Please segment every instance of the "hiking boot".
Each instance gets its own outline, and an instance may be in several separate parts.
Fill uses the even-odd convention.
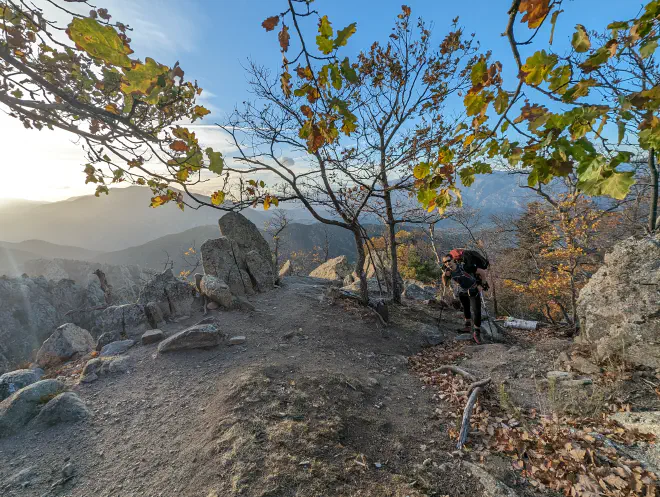
[[[481,345],[482,343],[481,331],[479,327],[474,327],[472,331],[472,337],[474,341],[477,345]]]
[[[462,329],[463,332],[466,333],[470,333],[472,330],[472,324],[471,320],[465,320],[465,323],[463,328]]]

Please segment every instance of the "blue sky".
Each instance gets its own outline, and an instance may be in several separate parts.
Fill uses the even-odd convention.
[[[180,60],[189,77],[196,77],[202,86],[214,94],[213,102],[220,110],[229,111],[236,104],[249,97],[242,64],[251,59],[274,68],[279,67],[280,56],[275,32],[267,33],[260,26],[261,20],[282,10],[286,2],[279,0],[231,1],[188,0],[186,10],[196,18],[193,50],[182,52]],[[506,76],[515,78],[515,72],[507,71],[513,64],[506,39],[500,35],[506,27],[509,0],[483,0],[461,1],[435,0],[411,0],[406,3],[412,8],[413,16],[421,16],[428,22],[433,23],[435,36],[438,42],[448,30],[452,19],[458,16],[467,33],[475,33],[483,48],[492,50],[495,56],[504,63]],[[352,22],[357,22],[359,28],[346,49],[346,54],[352,56],[362,49],[368,48],[373,41],[386,39],[402,4],[401,0],[368,1],[364,0],[316,0],[314,9],[329,16],[335,28],[341,28]],[[558,49],[569,42],[576,23],[582,23],[589,29],[602,29],[610,22],[635,16],[642,2],[627,0],[566,0],[557,25],[554,47]],[[530,34],[525,25],[520,24],[517,28],[521,35]],[[548,30],[539,34],[539,40],[548,41]],[[526,52],[522,49],[523,61]],[[307,24],[312,27],[311,19]]]
[[[134,56],[141,59],[150,56],[170,66],[179,60],[189,79],[196,79],[204,89],[203,103],[214,112],[204,120],[208,125],[223,121],[223,116],[243,101],[250,98],[244,67],[249,59],[278,71],[281,61],[276,32],[266,33],[260,24],[264,19],[286,9],[286,0],[99,0],[98,5],[107,7],[115,19],[130,24],[135,30],[131,33]],[[14,197],[45,200],[58,200],[93,192],[93,185],[84,185],[82,166],[86,161],[79,144],[64,132],[26,130],[14,120],[0,113],[0,131],[6,143],[17,143],[23,146],[5,148],[0,154],[0,176],[13,180],[0,182],[0,197]],[[483,0],[461,1],[435,0],[411,0],[406,3],[411,7],[414,17],[421,16],[432,25],[438,44],[450,27],[452,19],[458,16],[467,33],[474,32],[484,50],[492,50],[495,58],[503,62],[506,87],[514,87],[516,74],[507,41],[501,34],[506,28],[509,0]],[[386,41],[402,4],[401,0],[316,0],[313,7],[322,14],[327,14],[336,30],[357,21],[357,31],[343,53],[351,58],[377,40]],[[603,30],[609,22],[634,17],[643,4],[638,0],[564,0],[564,13],[560,16],[555,35],[554,49],[559,51],[568,46],[576,23],[582,23],[589,29]],[[229,152],[227,142],[213,125],[198,131],[198,136],[218,150]],[[53,10],[46,0],[33,0],[65,25],[70,19]],[[310,19],[306,23],[312,40],[315,33],[315,22]],[[549,30],[545,29],[539,36],[539,43],[547,44]],[[538,48],[532,46],[521,50],[522,59]],[[519,23],[516,30],[523,36],[531,32]],[[66,3],[69,9],[77,5]]]

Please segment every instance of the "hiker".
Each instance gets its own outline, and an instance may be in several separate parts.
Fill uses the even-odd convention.
[[[487,275],[486,271],[489,266],[488,260],[476,251],[454,249],[443,257],[443,269],[442,282],[447,287],[453,281],[458,289],[458,297],[463,307],[465,320],[463,331],[468,333],[472,332],[473,339],[477,344],[481,344],[481,289],[488,290]],[[472,312],[475,316],[472,322]]]

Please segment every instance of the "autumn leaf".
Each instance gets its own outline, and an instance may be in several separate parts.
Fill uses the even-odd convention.
[[[193,112],[197,117],[203,117],[211,113],[211,111],[202,106],[198,105],[194,107]]]
[[[116,104],[112,103],[105,106],[105,110],[111,113],[118,115],[121,113],[118,108]]]
[[[329,54],[333,51],[334,47],[334,43],[332,39],[333,34],[333,30],[326,14],[319,21],[318,30],[319,34],[316,38],[316,42],[319,49],[325,55]]]
[[[554,67],[557,63],[558,59],[555,54],[548,54],[544,49],[535,53],[527,59],[526,63],[522,67],[521,71],[527,83],[533,86],[537,86],[540,85],[548,74]]]
[[[211,200],[212,204],[217,206],[222,204],[223,202],[224,204],[225,196],[225,192],[221,191],[215,191],[211,196]]]
[[[509,103],[509,95],[505,90],[500,90],[494,102],[494,107],[497,114],[504,114],[508,107]]]
[[[189,150],[189,147],[184,141],[180,140],[175,140],[169,145],[170,149],[171,149],[178,152],[185,152]]]
[[[576,31],[573,35],[572,40],[572,45],[576,52],[581,53],[587,52],[591,47],[591,42],[584,26],[579,23],[576,27]]]
[[[262,27],[267,31],[271,31],[275,29],[279,23],[279,16],[273,16],[268,18],[262,22]]]
[[[340,66],[342,74],[347,81],[352,84],[355,84],[359,82],[359,79],[356,70],[352,66],[349,61],[348,57],[345,57]]]
[[[135,61],[130,68],[125,70],[121,85],[121,90],[126,94],[138,94],[145,95],[149,94],[158,83],[161,76],[170,71],[167,66],[157,63],[154,59],[147,57],[144,64]]]
[[[550,0],[521,0],[519,8],[519,12],[524,14],[520,22],[527,22],[530,29],[536,28],[541,25],[541,24],[550,12]]]
[[[413,176],[417,179],[423,179],[427,177],[429,175],[430,171],[430,167],[429,163],[425,162],[422,162],[414,167],[413,172]]]
[[[278,35],[278,39],[280,44],[280,46],[283,52],[287,52],[289,47],[290,41],[289,29],[288,28],[284,23],[281,30]]]
[[[131,61],[128,56],[133,53],[129,45],[120,38],[117,32],[112,26],[102,25],[94,19],[88,17],[86,18],[75,18],[68,26],[66,31],[71,40],[76,44],[76,47],[86,52],[91,56],[102,60],[109,65],[117,66],[127,68],[131,68]]]

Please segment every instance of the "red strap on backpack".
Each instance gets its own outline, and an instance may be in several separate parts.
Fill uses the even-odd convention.
[[[452,257],[453,260],[458,260],[462,259],[463,253],[464,251],[460,249],[454,249],[449,252],[449,253]]]

